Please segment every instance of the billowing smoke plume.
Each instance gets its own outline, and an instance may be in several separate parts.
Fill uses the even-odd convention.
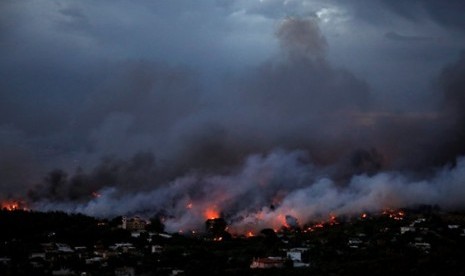
[[[79,152],[72,156],[84,163],[84,167],[73,171],[68,163],[65,169],[51,171],[41,182],[30,188],[29,197],[34,207],[45,211],[58,209],[100,216],[114,216],[124,214],[164,214],[167,231],[202,228],[204,220],[212,216],[224,215],[234,231],[256,230],[267,227],[279,227],[284,224],[302,224],[310,220],[330,214],[348,214],[414,204],[439,204],[448,208],[461,207],[465,191],[463,184],[465,165],[463,160],[464,116],[461,107],[464,103],[464,59],[445,69],[438,80],[438,92],[433,98],[427,97],[422,101],[441,102],[438,106],[426,112],[407,112],[393,111],[374,101],[368,85],[348,71],[331,65],[327,58],[328,45],[315,20],[288,18],[279,24],[276,33],[281,49],[280,55],[239,76],[230,77],[213,87],[203,88],[192,71],[148,62],[126,62],[115,68],[105,67],[111,73],[103,74],[104,79],[83,103],[79,114],[71,114],[73,124],[68,128],[71,138],[62,133],[69,145],[80,144]],[[106,156],[101,162],[95,161],[102,155]]]
[[[97,191],[99,196],[85,202],[74,202],[67,200],[59,204],[56,200],[37,202],[35,206],[43,210],[60,209],[88,214],[104,216],[116,216],[120,214],[164,214],[167,231],[192,230],[202,229],[204,221],[212,216],[217,217],[221,215],[227,219],[233,232],[244,233],[248,231],[256,231],[269,227],[279,228],[284,225],[295,227],[301,222],[327,218],[329,214],[336,215],[355,215],[368,211],[378,211],[384,208],[392,208],[410,206],[417,204],[439,204],[445,208],[455,208],[462,207],[465,190],[463,183],[465,175],[465,159],[458,159],[455,167],[439,169],[429,180],[415,180],[396,172],[384,172],[370,176],[363,174],[352,177],[346,186],[342,187],[329,178],[324,172],[309,161],[305,153],[300,151],[291,152],[279,150],[266,155],[253,155],[248,157],[244,165],[235,172],[227,175],[209,175],[192,173],[146,191],[120,192],[121,187],[111,186],[103,187]]]
[[[327,43],[318,26],[315,21],[293,19],[291,18],[282,22],[277,31],[276,34],[280,41],[282,48],[289,54],[288,58],[302,59],[304,57],[315,60],[324,59],[326,54],[327,47]]]

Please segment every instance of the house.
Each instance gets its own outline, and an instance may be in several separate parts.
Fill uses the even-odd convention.
[[[91,264],[100,263],[104,261],[104,258],[102,257],[91,257],[93,258],[89,258],[85,260],[86,265],[87,264]]]
[[[254,258],[251,265],[250,264],[250,268],[255,269],[277,268],[281,268],[285,266],[284,265],[285,259],[281,257],[268,257],[264,258]]]
[[[419,218],[417,219],[410,224],[410,226],[413,226],[411,227],[418,225],[416,224],[420,224],[426,222],[426,219],[424,218]]]
[[[416,228],[415,230],[415,227],[409,226],[402,226],[404,227],[400,227],[400,232],[401,234],[405,234],[407,232],[415,232]]]
[[[307,258],[306,254],[308,250],[307,248],[292,248],[286,251],[286,257],[290,259],[295,262],[304,262]]]
[[[40,259],[45,260],[46,258],[46,253],[44,252],[34,252],[29,255],[29,259]]]
[[[147,223],[147,221],[137,216],[131,218],[123,217],[122,220],[122,229],[124,229],[132,231],[141,231],[145,230]]]
[[[61,243],[56,243],[55,246],[56,246],[56,250],[60,253],[73,253],[74,251],[69,245]]]
[[[429,253],[430,249],[431,249],[431,245],[430,243],[422,242],[417,242],[413,244],[415,245],[414,246],[419,249],[423,250],[425,253]]]
[[[163,247],[159,245],[152,245],[151,248],[151,253],[158,254],[162,253],[163,251]]]
[[[126,253],[132,250],[134,250],[136,249],[132,243],[116,243],[115,245],[111,246],[110,247],[111,250],[118,251]]]
[[[158,233],[158,236],[163,238],[168,239],[172,238],[172,235],[164,233]]]
[[[292,248],[286,251],[286,258],[292,260],[294,268],[295,267],[308,267],[309,265],[309,261],[308,248]]]
[[[170,275],[173,276],[182,275],[184,272],[184,270],[176,269],[174,269],[172,270]]]
[[[351,248],[355,248],[355,249],[362,245],[363,244],[362,240],[361,240],[358,238],[350,238],[348,242],[348,246]]]

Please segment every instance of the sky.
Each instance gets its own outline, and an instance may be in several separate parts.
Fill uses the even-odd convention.
[[[109,216],[119,213],[164,212],[173,217],[171,228],[196,225],[209,202],[241,223],[252,214],[263,212],[274,218],[280,208],[269,209],[270,204],[282,206],[283,211],[308,219],[320,213],[382,207],[366,193],[386,198],[385,204],[400,205],[410,203],[450,204],[444,199],[452,194],[460,201],[465,195],[461,174],[464,170],[465,105],[465,3],[461,1],[408,0],[404,1],[374,0],[347,1],[325,0],[108,1],[6,0],[0,2],[0,188],[3,198],[23,198],[42,210],[59,209]],[[191,201],[202,202],[196,210],[187,212],[180,206]],[[321,192],[330,197],[322,203],[314,197]],[[452,177],[455,184],[444,184],[444,177]],[[91,197],[93,192],[102,193],[100,198]],[[425,201],[418,200],[417,193],[424,195]],[[373,193],[358,188],[368,186]],[[411,196],[401,195],[411,188]],[[247,198],[248,206],[238,200]]]

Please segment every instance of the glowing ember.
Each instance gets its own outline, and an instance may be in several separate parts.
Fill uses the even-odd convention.
[[[247,233],[247,237],[254,237],[254,235],[252,231],[248,231]]]
[[[397,220],[403,220],[405,215],[405,212],[391,209],[385,209],[382,214],[387,216],[392,219]]]
[[[329,222],[328,221],[329,225],[335,225],[340,223],[337,221],[337,217],[334,215],[330,215]]]
[[[92,192],[92,194],[91,194],[93,198],[100,198],[101,196],[102,195],[97,192]]]
[[[367,214],[366,213],[362,213],[361,216],[362,219],[366,219],[367,218]]]
[[[320,223],[316,224],[312,227],[317,228],[323,228],[324,226],[324,224],[323,223]]]

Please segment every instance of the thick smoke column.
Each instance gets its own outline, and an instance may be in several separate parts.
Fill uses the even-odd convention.
[[[283,21],[277,30],[276,35],[279,39],[282,47],[288,54],[290,59],[301,59],[305,57],[311,60],[324,60],[326,55],[327,46],[328,46],[325,38],[321,33],[317,23],[313,20],[302,20],[290,18]]]

